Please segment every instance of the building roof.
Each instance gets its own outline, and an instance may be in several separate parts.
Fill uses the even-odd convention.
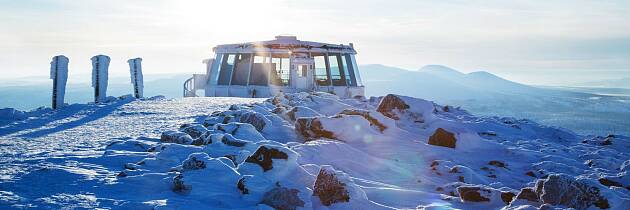
[[[344,53],[357,54],[353,47],[352,42],[348,45],[340,44],[332,44],[298,40],[296,36],[284,35],[276,36],[274,40],[231,44],[218,45],[212,49],[216,53],[247,53],[268,52],[277,53],[300,52],[317,52],[340,53]]]

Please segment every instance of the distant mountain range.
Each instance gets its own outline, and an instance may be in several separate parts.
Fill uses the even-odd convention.
[[[361,66],[362,78],[366,87],[366,96],[377,96],[393,93],[431,100],[441,104],[460,106],[478,115],[507,116],[537,120],[545,124],[565,127],[584,134],[591,134],[622,133],[630,136],[630,97],[611,94],[599,94],[604,92],[623,91],[618,89],[609,90],[604,87],[598,90],[582,88],[548,87],[530,86],[507,80],[487,72],[482,71],[469,73],[462,73],[449,67],[438,65],[429,65],[415,71],[375,64]]]
[[[630,77],[624,77],[626,78],[613,79],[603,80],[585,82],[577,83],[576,82],[575,86],[594,87],[607,88],[625,88],[630,89]]]
[[[630,89],[618,88],[591,88],[530,86],[507,80],[485,71],[466,73],[441,65],[429,65],[417,70],[409,70],[376,64],[360,66],[362,79],[366,87],[366,96],[380,96],[393,93],[431,100],[444,105],[460,106],[478,115],[509,116],[536,120],[545,124],[565,127],[584,134],[597,134],[618,133],[630,135]],[[39,78],[17,79],[9,83],[3,81],[0,85],[0,108],[11,107],[23,110],[28,110],[42,106],[50,106],[50,81],[44,77]],[[146,74],[145,79],[145,96],[163,95],[169,98],[182,97],[183,82],[192,74]],[[66,99],[67,103],[85,103],[93,100],[93,91],[88,82],[80,83],[71,80],[67,88]],[[109,79],[108,95],[117,96],[132,93],[132,87],[127,76],[114,76]]]

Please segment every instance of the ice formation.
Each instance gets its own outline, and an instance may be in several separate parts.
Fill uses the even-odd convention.
[[[136,58],[132,59],[129,59],[128,62],[130,67],[130,71],[131,83],[133,85],[134,89],[134,96],[137,98],[142,98],[143,96],[143,77],[141,63],[142,59],[140,58]]]
[[[53,81],[52,100],[52,109],[56,109],[64,105],[65,92],[68,75],[68,66],[69,60],[66,56],[58,55],[59,56],[54,56],[51,62],[50,77]]]
[[[95,102],[104,102],[107,98],[106,91],[107,93],[108,79],[108,69],[110,61],[109,57],[105,55],[98,55],[91,58],[92,62],[92,87],[94,87],[95,98]]]

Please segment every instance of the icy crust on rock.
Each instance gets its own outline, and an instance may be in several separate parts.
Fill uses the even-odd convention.
[[[627,174],[630,167],[630,138],[622,136],[580,136],[563,129],[543,126],[531,121],[506,118],[474,116],[458,108],[438,105],[425,100],[395,95],[366,99],[341,99],[328,93],[296,93],[276,96],[261,103],[231,106],[228,110],[212,113],[197,123],[182,124],[178,130],[164,132],[160,139],[132,139],[115,141],[106,148],[104,158],[127,158],[113,182],[108,185],[109,195],[128,196],[119,207],[157,209],[408,209],[630,209],[630,181]],[[138,196],[124,190],[141,189]]]

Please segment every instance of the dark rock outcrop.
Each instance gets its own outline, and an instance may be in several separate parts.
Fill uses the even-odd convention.
[[[532,188],[523,188],[521,190],[516,197],[516,199],[520,199],[538,203],[539,201],[540,203],[539,196]]]
[[[182,165],[182,169],[183,171],[196,170],[203,169],[207,167],[206,165],[206,161],[210,158],[207,154],[203,153],[192,153],[187,159],[183,161]]]
[[[259,113],[255,112],[246,112],[241,115],[239,119],[239,122],[243,123],[247,123],[252,125],[255,127],[258,132],[262,131],[266,125],[266,120],[265,116]]]
[[[249,156],[245,161],[246,162],[253,163],[258,165],[265,171],[271,170],[273,167],[273,160],[271,159],[288,159],[288,155],[284,152],[275,148],[269,147],[263,145],[258,148],[255,153]]]
[[[341,182],[337,178],[334,169],[331,167],[323,167],[320,170],[313,187],[313,195],[318,197],[323,205],[329,206],[335,203],[344,202],[349,202],[350,196],[346,188],[346,184]]]
[[[410,108],[410,106],[403,100],[396,95],[390,94],[389,94],[384,97],[381,100],[376,110],[386,116],[395,120],[399,120],[401,118],[397,116],[397,115],[395,110],[402,111]]]
[[[192,190],[192,186],[190,185],[185,184],[183,180],[183,174],[177,174],[173,179],[173,183],[172,190],[173,192],[182,193],[188,193]]]
[[[610,208],[610,206],[607,199],[600,195],[600,189],[597,187],[590,184],[584,180],[577,180],[567,175],[552,174],[548,176],[549,177],[538,184],[542,185],[540,197],[541,201],[544,203],[555,205],[561,205],[580,210],[589,208],[591,206],[595,206],[603,209]]]
[[[184,124],[180,126],[180,131],[185,133],[191,136],[193,139],[198,138],[202,135],[208,131],[207,128],[200,124]]]
[[[501,198],[503,202],[507,205],[507,204],[511,203],[511,202],[516,195],[512,192],[501,192]]]
[[[238,180],[237,187],[242,194],[249,194],[249,189],[247,189],[246,184],[248,179],[252,178],[252,175],[246,175],[244,176]]]
[[[189,135],[183,132],[175,131],[166,131],[161,134],[160,142],[164,143],[168,143],[187,144],[191,144],[193,140],[193,138]]]
[[[312,139],[323,138],[335,139],[335,136],[333,132],[324,129],[321,122],[318,117],[307,117],[303,118],[298,118],[295,124],[295,128],[298,133],[308,140]]]
[[[300,207],[304,207],[305,202],[301,200],[298,194],[299,190],[295,189],[291,189],[283,187],[277,187],[267,192],[263,195],[263,199],[261,203],[272,207],[277,210],[294,210]]]
[[[490,200],[489,195],[491,194],[491,190],[473,186],[461,186],[457,188],[457,189],[460,199],[465,202],[489,202]]]
[[[370,124],[372,126],[376,126],[379,130],[382,133],[386,128],[387,130],[387,126],[380,122],[370,114],[370,112],[366,110],[352,109],[346,109],[339,113],[339,114],[348,115],[356,115],[361,116],[367,120]]]
[[[238,147],[242,147],[244,146],[249,142],[247,141],[237,139],[231,135],[230,134],[226,134],[221,138],[221,142],[226,145],[231,146]]]
[[[456,139],[454,134],[441,128],[438,128],[434,133],[428,140],[428,144],[438,146],[453,148],[455,148],[457,139]]]

